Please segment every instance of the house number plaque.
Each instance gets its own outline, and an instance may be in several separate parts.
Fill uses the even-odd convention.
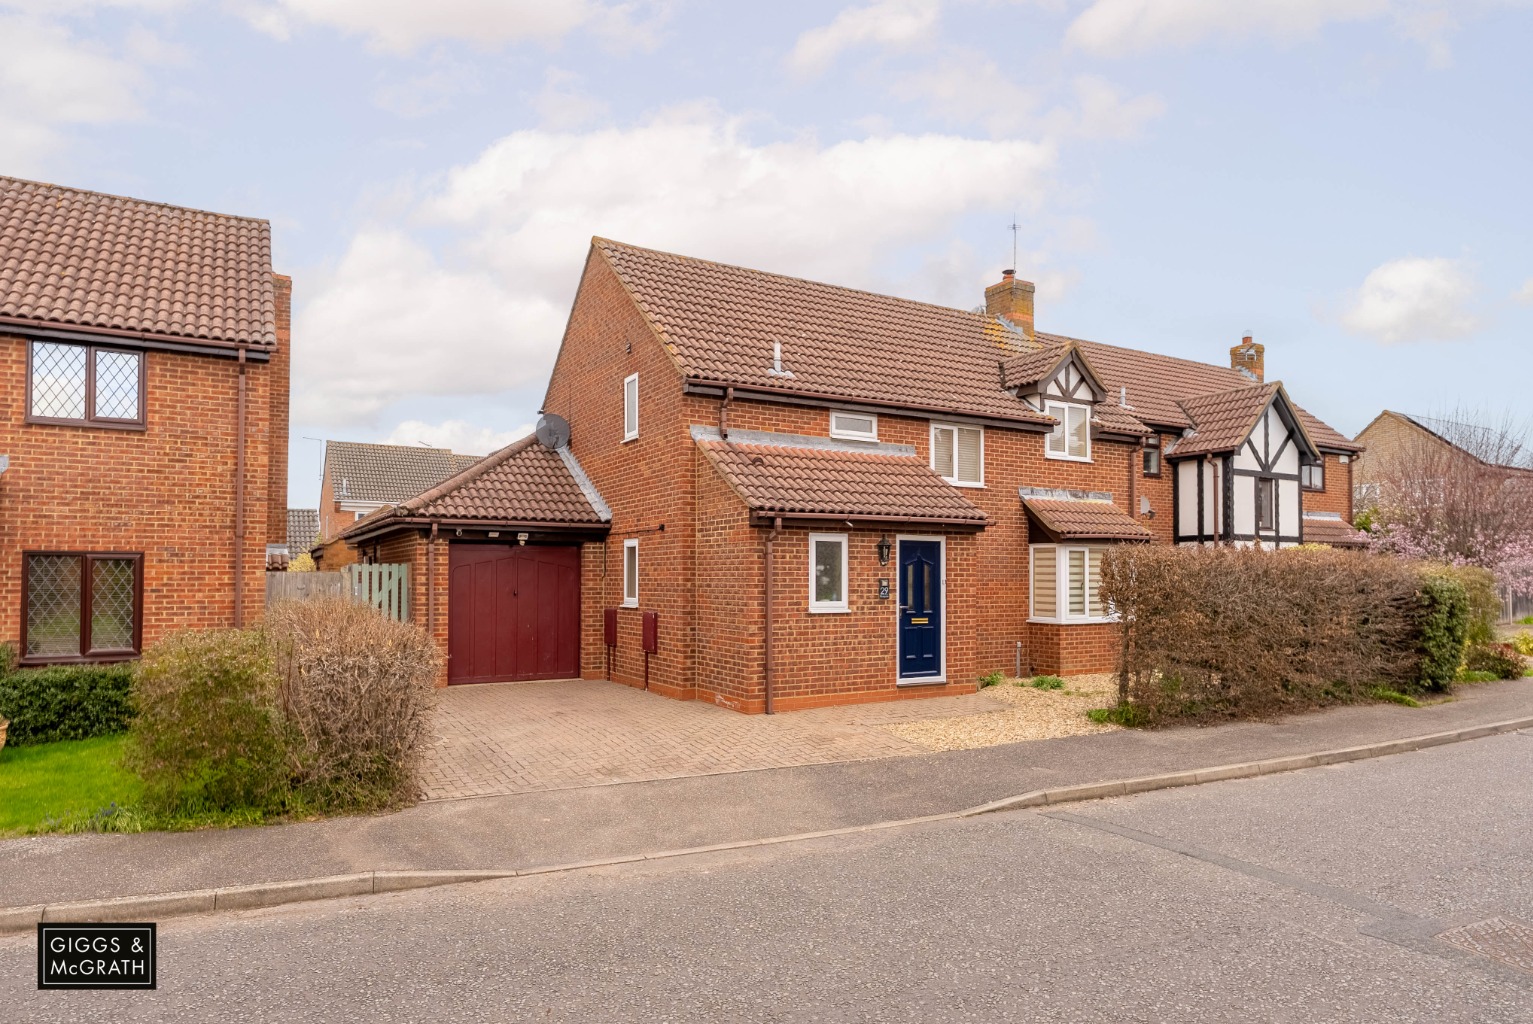
[[[890,580],[887,578],[880,578],[878,588],[878,596],[880,600],[887,600],[890,595]]]

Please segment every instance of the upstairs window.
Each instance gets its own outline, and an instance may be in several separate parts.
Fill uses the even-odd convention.
[[[1276,480],[1269,478],[1257,478],[1256,483],[1256,501],[1257,529],[1263,531],[1268,531],[1276,529]]]
[[[983,486],[983,429],[978,427],[933,424],[931,430],[931,464],[934,471],[950,483],[960,486]]]
[[[62,661],[129,657],[138,653],[141,621],[141,554],[28,553],[24,557],[24,606],[23,659],[32,662]]]
[[[1161,473],[1161,451],[1157,448],[1146,447],[1143,451],[1143,476],[1150,478],[1159,477]]]
[[[831,438],[866,441],[878,441],[877,416],[872,414],[855,413],[832,410],[830,414],[830,434]]]
[[[1324,476],[1324,463],[1302,465],[1300,471],[1301,485],[1305,491],[1324,491],[1325,487]]]
[[[1045,404],[1045,413],[1057,419],[1058,423],[1048,437],[1046,444],[1046,456],[1050,458],[1083,461],[1091,461],[1090,428],[1090,411],[1087,406],[1050,401]]]
[[[33,341],[29,346],[28,398],[28,421],[47,423],[83,423],[120,427],[135,427],[144,425],[144,353],[107,348]]]
[[[639,405],[638,374],[633,374],[624,379],[624,442],[636,439],[639,435]]]

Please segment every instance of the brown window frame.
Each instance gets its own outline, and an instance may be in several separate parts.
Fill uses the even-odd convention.
[[[22,665],[38,665],[117,662],[137,658],[142,653],[143,601],[143,554],[139,552],[118,552],[27,550],[23,554],[21,581],[20,647],[18,661]],[[70,557],[82,560],[81,587],[81,626],[80,641],[81,655],[27,655],[30,588],[30,560],[34,557]],[[92,563],[104,560],[131,560],[134,564],[134,621],[132,648],[93,649],[89,646],[90,634]]]
[[[1162,476],[1164,459],[1161,449],[1157,447],[1146,446],[1142,450],[1142,475],[1146,478],[1158,478]],[[1152,454],[1154,455],[1156,468],[1153,472],[1147,467]]]
[[[147,351],[123,346],[82,344],[41,339],[30,339],[27,346],[27,354],[25,423],[33,424],[78,426],[141,431],[147,427]],[[34,349],[38,343],[86,349],[85,418],[76,418],[35,416],[33,411]],[[95,395],[96,355],[98,351],[131,354],[137,356],[139,363],[138,419],[99,417],[95,415]]]
[[[1278,480],[1270,477],[1258,477],[1256,481],[1255,520],[1255,528],[1257,532],[1277,530]],[[1267,493],[1268,500],[1264,501],[1263,492]]]
[[[1325,481],[1325,463],[1321,462],[1301,466],[1301,485],[1303,490],[1307,492],[1324,492],[1326,488]],[[1305,470],[1318,471],[1320,478],[1318,486],[1304,481]]]

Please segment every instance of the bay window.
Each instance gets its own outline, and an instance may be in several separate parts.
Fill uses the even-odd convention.
[[[1031,559],[1031,620],[1049,622],[1100,622],[1109,620],[1110,616],[1101,598],[1101,561],[1105,553],[1105,547],[1065,545],[1032,545],[1030,549]]]

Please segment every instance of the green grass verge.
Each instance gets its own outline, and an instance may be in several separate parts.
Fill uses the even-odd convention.
[[[120,765],[124,736],[112,736],[0,749],[0,835],[32,832],[97,830],[86,824],[97,816],[100,831],[136,831],[127,809],[138,803],[142,791],[137,778]]]
[[[1460,672],[1456,678],[1456,683],[1469,684],[1500,681],[1500,677],[1495,673],[1487,671],[1473,670],[1465,670]]]
[[[1378,701],[1395,703],[1407,707],[1417,708],[1422,706],[1421,702],[1409,695],[1378,686],[1368,693],[1371,698]]]

